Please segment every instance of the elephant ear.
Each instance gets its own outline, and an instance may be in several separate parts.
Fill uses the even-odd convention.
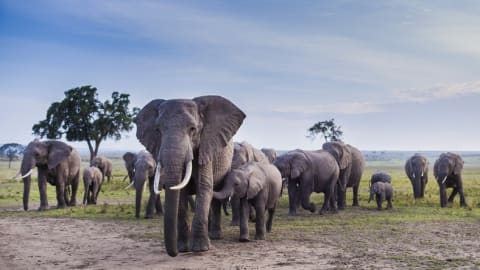
[[[464,163],[463,159],[458,155],[455,154],[454,157],[454,174],[456,175],[460,175],[462,171]]]
[[[212,161],[214,154],[227,145],[239,128],[246,116],[240,109],[227,99],[219,96],[203,96],[192,99],[197,103],[200,117],[202,118],[203,126],[199,149],[199,157],[198,164],[203,165],[207,164]]]
[[[434,167],[433,171],[435,179],[439,178],[438,177],[438,172],[439,160],[441,159],[437,159],[434,164]]]
[[[411,177],[411,173],[413,169],[412,166],[412,158],[410,158],[406,161],[405,166],[405,172],[407,175],[409,179]]]
[[[256,174],[254,170],[249,176],[248,181],[249,181],[248,185],[247,194],[247,199],[251,199],[255,197],[264,187],[263,181],[261,178],[261,176]]]
[[[58,164],[67,159],[73,150],[74,149],[70,146],[62,142],[58,141],[48,141],[47,143],[46,141],[48,148],[48,168],[51,169],[55,168]]]
[[[331,154],[336,160],[339,165],[340,170],[344,169],[351,164],[351,153],[347,146],[344,144],[340,142],[327,142],[322,145],[322,148]]]
[[[302,151],[298,151],[294,153],[293,154],[291,161],[291,176],[290,174],[291,179],[299,178],[301,174],[308,168],[309,164],[309,160],[305,153],[301,152]]]
[[[137,138],[154,157],[157,158],[160,144],[161,140],[160,133],[156,129],[156,124],[155,122],[158,116],[158,112],[160,105],[166,100],[160,99],[156,99],[151,101],[140,110],[134,121],[137,127],[136,136]]]

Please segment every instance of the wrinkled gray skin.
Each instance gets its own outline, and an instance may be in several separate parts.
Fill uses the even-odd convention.
[[[221,237],[220,216],[221,202],[212,198],[213,191],[222,188],[224,176],[230,171],[233,153],[233,143],[231,139],[243,122],[245,115],[242,111],[227,99],[217,96],[203,96],[193,99],[153,100],[143,107],[137,116],[135,122],[137,126],[137,138],[155,158],[162,168],[160,180],[165,189],[164,240],[167,252],[171,256],[177,256],[179,252],[198,251],[207,251],[210,247],[210,238],[217,239]],[[172,190],[171,187],[178,185],[184,176],[185,169],[190,161],[193,165],[192,175],[187,186],[181,190]],[[192,225],[190,225],[187,209],[187,195],[196,194],[195,211]],[[209,217],[210,207],[212,213],[209,227]]]
[[[38,170],[38,184],[40,196],[40,204],[39,211],[48,210],[47,190],[46,183],[56,186],[57,204],[57,208],[63,208],[67,206],[72,206],[76,205],[76,195],[79,183],[80,171],[80,157],[76,150],[70,146],[60,141],[43,141],[35,140],[30,142],[24,151],[24,154],[21,166],[20,172],[23,176],[36,166]],[[31,176],[23,177],[24,185],[23,202],[24,210],[28,211],[28,204],[31,181]],[[69,188],[71,185],[71,196],[69,196]]]
[[[417,153],[411,157],[406,161],[405,167],[405,171],[412,184],[414,196],[415,199],[424,198],[424,193],[426,185],[428,182],[428,167],[429,163],[427,158]]]
[[[332,212],[336,212],[335,196],[334,193],[339,175],[339,168],[337,163],[333,156],[326,151],[322,150],[312,151],[306,151],[297,149],[278,156],[274,163],[281,173],[282,178],[288,178],[289,206],[289,215],[295,215],[299,200],[303,208],[315,212],[316,208],[314,204],[310,202],[310,196],[312,192],[321,193],[325,193],[323,205],[319,212],[321,214],[330,209]]]
[[[107,178],[109,183],[112,175],[112,161],[106,157],[104,156],[97,156],[93,158],[91,162],[91,166],[95,166],[95,167],[99,168],[102,173],[103,177],[103,182],[106,175]]]
[[[237,142],[234,143],[234,151],[232,161],[232,169],[236,169],[249,162],[260,162],[269,163],[268,159],[262,151],[254,147],[249,143],[244,141],[239,143]],[[231,225],[235,226],[239,225],[240,219],[240,199],[237,197],[230,199],[232,210],[232,218]],[[251,219],[254,220],[254,216],[252,214]]]
[[[272,148],[262,148],[261,150],[267,158],[269,161],[272,165],[277,156],[277,152]]]
[[[96,167],[92,167],[84,168],[83,175],[84,189],[84,193],[83,204],[96,204],[97,202],[98,195],[101,189],[103,182],[103,175],[100,170]]]
[[[126,152],[122,157],[124,161],[124,164],[128,174],[128,176],[130,184],[133,180],[134,176],[134,172],[136,157],[136,153],[128,152]],[[126,176],[124,179],[125,180]]]
[[[381,181],[373,183],[370,187],[370,193],[369,202],[368,200],[369,204],[372,199],[373,201],[374,194],[377,204],[377,210],[381,210],[383,201],[387,200],[387,209],[391,209],[392,207],[393,192],[393,188],[391,184],[387,182],[379,182]]]
[[[240,200],[240,242],[244,242],[249,241],[248,221],[249,203],[253,206],[256,212],[256,229],[255,240],[265,240],[265,230],[270,233],[277,200],[280,195],[280,191],[282,184],[281,174],[275,166],[269,163],[253,162],[249,162],[233,170],[229,173],[221,190],[212,194],[216,199],[223,200],[229,197]],[[268,209],[268,219],[265,223],[265,213]]]
[[[448,152],[446,153],[442,153],[436,161],[434,165],[434,175],[436,179],[439,186],[440,194],[440,203],[442,208],[447,206],[446,188],[452,187],[454,189],[448,199],[448,203],[453,203],[454,198],[458,192],[460,195],[460,205],[466,207],[467,205],[465,198],[463,187],[462,177],[462,173],[464,162],[462,158],[457,154]]]
[[[379,173],[374,173],[371,177],[370,185],[372,185],[377,182],[391,183],[391,176],[389,174],[382,172],[377,172]]]
[[[365,166],[365,162],[362,153],[356,148],[348,144],[344,144],[343,142],[328,142],[323,144],[322,148],[330,153],[336,160],[339,166],[340,172],[339,178],[336,189],[336,199],[339,209],[345,209],[346,205],[346,191],[348,187],[352,187],[353,191],[353,201],[352,206],[359,206],[358,199],[358,193],[360,182]]]

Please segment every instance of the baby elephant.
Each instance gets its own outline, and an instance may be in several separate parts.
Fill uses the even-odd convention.
[[[84,168],[83,176],[84,186],[85,191],[84,195],[83,204],[96,204],[97,200],[98,194],[100,191],[103,181],[103,175],[101,171],[96,167],[91,166],[93,167]]]
[[[229,197],[240,200],[240,242],[245,242],[249,241],[248,223],[249,213],[249,203],[255,208],[256,216],[256,229],[255,240],[265,240],[265,231],[270,232],[271,230],[273,217],[277,201],[279,197],[282,184],[282,180],[281,175],[277,168],[273,165],[268,163],[254,162],[250,162],[242,165],[238,168],[233,170],[228,174],[223,187],[219,192],[214,192],[213,196],[219,200],[223,200]],[[268,209],[268,219],[265,224],[265,213]]]
[[[377,207],[377,211],[382,209],[382,204],[384,200],[387,200],[387,209],[388,209],[392,208],[393,188],[391,184],[387,182],[383,182],[379,181],[372,184],[370,188],[370,197],[368,202],[372,201],[374,194],[376,197]]]

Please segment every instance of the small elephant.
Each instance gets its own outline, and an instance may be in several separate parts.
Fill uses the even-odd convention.
[[[372,185],[377,182],[390,183],[391,185],[391,176],[388,174],[383,172],[379,172],[374,174],[373,174],[371,178],[370,185]]]
[[[427,158],[417,153],[409,158],[406,162],[405,167],[405,171],[412,184],[414,196],[415,199],[423,198],[426,186],[428,182],[428,167],[429,163]]]
[[[460,206],[467,206],[463,188],[462,173],[464,162],[460,155],[450,152],[442,153],[436,161],[434,165],[434,175],[436,179],[439,186],[440,194],[440,201],[441,207],[446,207],[447,205],[446,188],[452,187],[454,189],[448,199],[448,203],[452,203],[457,193],[461,194],[460,195]]]
[[[84,188],[85,190],[84,195],[83,204],[96,204],[97,202],[98,195],[101,189],[101,187],[103,183],[103,176],[100,170],[96,167],[91,167],[85,168],[83,174]]]
[[[234,170],[229,173],[221,190],[212,194],[217,199],[222,200],[229,197],[240,199],[240,242],[244,242],[249,241],[248,222],[249,205],[251,204],[255,209],[256,213],[256,229],[255,240],[265,240],[265,230],[270,233],[277,200],[279,198],[282,181],[281,175],[277,168],[273,165],[268,163],[254,162],[249,162]],[[268,219],[265,224],[265,211],[268,210]]]
[[[384,200],[387,200],[387,209],[391,209],[392,207],[393,192],[393,188],[391,184],[387,182],[383,182],[379,181],[372,184],[370,188],[370,192],[369,203],[373,198],[375,194],[375,196],[377,204],[377,210],[381,210],[382,208],[382,204]]]
[[[365,166],[365,162],[362,153],[357,148],[339,141],[335,141],[333,142],[327,142],[323,144],[322,148],[330,153],[337,161],[340,171],[339,179],[337,183],[336,192],[336,199],[339,209],[345,209],[346,205],[346,191],[348,187],[352,187],[353,191],[353,201],[352,206],[359,206],[358,199],[358,193],[360,182]]]
[[[288,179],[289,205],[289,215],[295,215],[300,201],[303,208],[312,212],[316,211],[315,204],[310,202],[310,196],[312,192],[318,193],[323,192],[325,196],[322,208],[320,209],[319,214],[323,214],[324,211],[330,210],[336,212],[336,207],[334,191],[339,177],[339,167],[336,160],[331,154],[324,150],[310,151],[306,151],[297,149],[288,152],[282,155],[278,156],[274,163],[281,173],[282,177]]]
[[[107,177],[109,183],[112,176],[112,161],[106,157],[104,156],[97,156],[93,158],[91,162],[91,166],[94,166],[100,169],[101,173],[102,171],[103,178]]]
[[[31,182],[31,174],[35,166],[38,170],[38,185],[40,196],[40,204],[39,211],[48,210],[47,188],[46,183],[56,186],[57,208],[63,208],[67,206],[72,206],[76,205],[76,195],[78,187],[80,174],[80,167],[81,161],[80,156],[74,148],[60,141],[40,141],[35,139],[25,148],[20,171],[17,175],[23,178],[24,184],[23,202],[24,210],[28,211],[28,205]],[[69,196],[70,191],[71,186],[71,196]]]
[[[122,157],[123,161],[124,159],[124,164],[127,171],[127,177],[126,175],[123,181],[124,181],[128,176],[130,184],[133,181],[134,177],[134,173],[136,157],[136,154],[131,152],[126,152]]]

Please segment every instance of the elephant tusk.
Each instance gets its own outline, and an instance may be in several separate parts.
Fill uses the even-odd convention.
[[[187,165],[185,170],[185,174],[184,178],[181,183],[175,186],[169,188],[172,190],[179,190],[185,187],[189,182],[191,177],[192,171],[192,161],[189,161]]]
[[[155,194],[159,194],[160,192],[159,186],[161,173],[161,169],[160,160],[158,160],[155,174],[154,183],[154,192]]]
[[[130,188],[134,185],[135,181],[132,181],[125,189],[125,190]]]
[[[18,178],[21,174],[20,170],[15,176],[11,177],[11,179],[18,179]]]
[[[424,172],[422,170],[421,177],[425,176],[424,175]]]
[[[128,176],[127,174],[123,179],[122,182],[125,181]]]
[[[447,179],[448,176],[445,176],[442,182],[443,185]]]
[[[414,172],[412,176],[413,176],[413,179],[415,179],[415,175],[416,176]]]
[[[147,181],[144,182],[143,190],[146,191],[147,183]]]
[[[15,179],[21,179],[27,177],[31,175],[33,171],[33,169],[29,169],[31,170],[24,175],[19,177],[20,173],[20,172],[13,178]]]

